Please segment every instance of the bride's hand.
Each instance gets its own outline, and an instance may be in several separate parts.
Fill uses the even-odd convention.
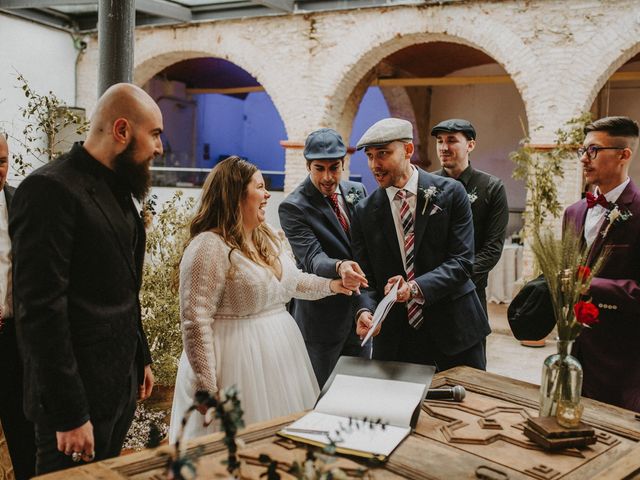
[[[330,288],[333,293],[348,295],[352,295],[352,291],[344,287],[341,279],[333,279],[330,283]]]

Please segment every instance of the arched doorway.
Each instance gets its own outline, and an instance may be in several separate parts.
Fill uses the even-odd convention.
[[[598,118],[609,116],[626,116],[640,122],[640,52],[638,52],[631,58],[612,73],[598,93],[590,108],[593,117]],[[629,176],[636,184],[640,184],[640,162],[637,156],[630,164]],[[640,44],[634,50],[640,51]]]
[[[376,121],[387,116],[396,116],[410,120],[414,125],[416,152],[412,161],[427,171],[433,171],[440,168],[433,139],[430,135],[430,128],[446,118],[465,118],[473,123],[478,133],[477,146],[471,157],[473,166],[500,177],[505,182],[511,213],[511,220],[508,235],[519,230],[526,199],[524,183],[511,178],[513,167],[508,154],[517,149],[520,141],[527,133],[527,116],[524,103],[517,88],[504,68],[491,56],[478,48],[451,41],[433,41],[416,43],[394,51],[382,59],[369,73],[373,86],[366,89],[353,120],[350,143],[355,144],[365,130]],[[351,158],[350,171],[362,175],[364,182],[370,190],[377,185],[369,172],[363,152],[356,152]],[[351,96],[356,96],[359,92],[355,89]]]
[[[286,136],[285,127],[271,99],[256,79],[246,71],[228,60],[212,57],[198,57],[179,61],[164,68],[145,83],[144,87],[158,103],[163,113],[165,154],[154,167],[154,184],[159,186],[194,187],[201,186],[208,171],[220,161],[230,155],[238,155],[257,165],[265,174],[269,189],[282,191],[284,180],[284,153],[278,142]]]

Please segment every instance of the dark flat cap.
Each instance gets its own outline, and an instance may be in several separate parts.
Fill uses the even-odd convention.
[[[341,159],[346,156],[347,151],[342,138],[335,130],[327,128],[322,128],[311,133],[306,140],[303,154],[306,160],[326,160]]]
[[[516,339],[521,340],[539,340],[545,338],[553,329],[555,325],[555,319],[553,307],[550,294],[547,283],[544,277],[542,275],[525,284],[518,294],[513,299],[508,308],[507,315],[510,327]]]
[[[472,124],[468,121],[463,119],[449,119],[441,122],[432,128],[431,133],[432,136],[436,136],[440,132],[460,132],[464,134],[468,139],[475,140],[476,138],[476,133],[475,129]]]
[[[368,129],[363,135],[358,142],[356,148],[358,150],[368,147],[382,146],[397,140],[406,141],[413,141],[413,127],[410,121],[397,118],[387,118],[377,122]]]

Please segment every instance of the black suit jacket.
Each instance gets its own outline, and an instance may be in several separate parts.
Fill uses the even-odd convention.
[[[338,221],[336,215],[327,200],[307,177],[279,206],[280,222],[295,255],[298,267],[304,271],[328,278],[338,278],[335,266],[338,261],[352,259],[351,241]],[[334,343],[345,340],[351,331],[355,332],[355,322],[353,322],[353,310],[355,297],[336,295],[315,301],[293,300],[292,314],[299,326],[306,342]],[[355,203],[367,195],[361,182],[341,181],[339,187],[345,201],[349,217],[353,219]]]
[[[29,175],[15,191],[10,216],[10,232],[13,250],[14,306],[18,341],[22,352],[25,371],[25,412],[30,419],[59,431],[78,427],[89,419],[113,415],[120,399],[129,392],[131,375],[137,363],[138,371],[151,361],[146,338],[142,329],[139,300],[144,252],[144,230],[139,215],[135,215],[139,237],[137,252],[133,248],[124,212],[100,172],[101,165],[77,143],[71,151]]]
[[[472,279],[479,290],[486,288],[489,273],[500,259],[505,241],[505,233],[509,218],[509,213],[506,192],[503,182],[497,177],[473,168],[470,164],[462,173],[458,179],[464,186],[470,200],[473,219],[475,259],[473,268]],[[446,170],[442,169],[434,173],[447,177]]]
[[[471,277],[474,256],[472,216],[467,194],[461,184],[451,179],[433,175],[419,169],[419,187],[415,220],[414,264],[415,280],[423,293],[425,300],[423,307],[424,323],[421,329],[426,329],[426,334],[435,341],[441,354],[454,355],[473,346],[490,333],[488,321],[477,297]],[[358,205],[352,227],[352,246],[355,257],[365,272],[370,286],[359,298],[359,307],[374,311],[389,278],[396,275],[406,276],[392,214],[386,190],[379,188]],[[374,340],[373,350],[375,358],[394,360],[394,353],[405,347],[398,335],[408,321],[406,303],[393,305],[383,325],[381,332]],[[438,193],[426,206],[423,191],[435,186]]]

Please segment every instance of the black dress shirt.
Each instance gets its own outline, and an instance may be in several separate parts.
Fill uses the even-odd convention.
[[[486,288],[488,276],[491,269],[499,262],[504,244],[506,228],[508,223],[509,213],[505,188],[503,182],[497,177],[473,168],[470,164],[461,174],[457,180],[463,184],[470,200],[473,218],[475,257],[472,278],[478,290]],[[442,169],[433,173],[442,176],[449,177],[446,170]]]

